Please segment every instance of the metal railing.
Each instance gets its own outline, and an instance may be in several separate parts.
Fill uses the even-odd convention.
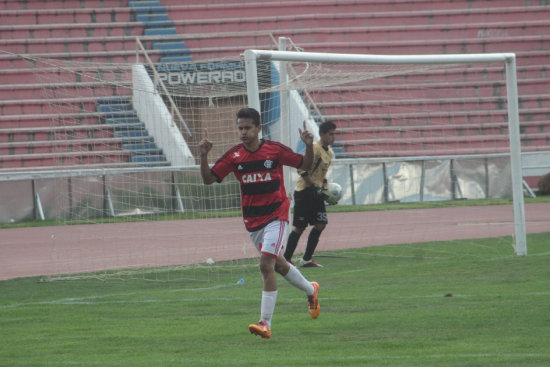
[[[329,173],[328,181],[337,182],[344,188],[344,196],[339,204],[352,205],[376,204],[397,201],[425,201],[509,197],[509,154],[420,157],[340,159],[334,162]],[[91,213],[101,213],[105,216],[117,216],[122,215],[111,195],[115,193],[125,200],[140,196],[139,185],[150,185],[151,181],[158,182],[157,187],[165,187],[162,201],[166,203],[165,212],[184,212],[185,203],[211,199],[201,191],[196,191],[193,197],[189,198],[189,192],[179,191],[177,187],[203,186],[195,181],[200,169],[198,165],[184,166],[115,168],[0,173],[0,201],[5,200],[6,205],[0,207],[0,223],[30,219],[54,219],[64,210],[70,214],[74,211],[60,207],[59,197],[71,198],[65,205],[75,208],[80,208],[77,199],[96,203],[94,208],[90,203]],[[533,158],[532,166],[540,166],[543,174],[550,151],[538,154],[524,154],[524,158]],[[128,185],[128,193],[119,185],[112,186],[121,176]],[[289,187],[294,187],[297,176],[291,175],[292,181]],[[99,190],[90,190],[90,185],[102,186]],[[148,182],[141,179],[141,174],[147,174]],[[163,208],[158,207],[154,212],[162,212]],[[238,197],[238,185],[235,192]],[[104,196],[98,200],[97,195]]]

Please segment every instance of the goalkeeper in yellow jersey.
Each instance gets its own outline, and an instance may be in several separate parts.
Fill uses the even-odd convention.
[[[292,263],[291,259],[297,246],[299,239],[306,228],[310,224],[313,226],[308,237],[306,249],[304,254],[300,261],[301,267],[321,267],[323,266],[315,262],[312,258],[322,232],[328,223],[325,202],[332,205],[336,204],[337,200],[330,196],[326,189],[327,184],[326,175],[334,154],[330,146],[334,143],[336,126],[333,122],[327,121],[322,123],[319,127],[320,140],[313,145],[314,157],[312,168],[306,171],[302,170],[298,170],[300,177],[297,183],[294,194],[294,208],[293,225],[292,230],[289,236],[284,256],[286,260]]]

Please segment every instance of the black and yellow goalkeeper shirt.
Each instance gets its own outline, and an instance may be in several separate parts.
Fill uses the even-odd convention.
[[[312,180],[317,186],[322,187],[323,183],[325,179],[330,165],[333,157],[333,151],[329,146],[326,150],[323,146],[320,140],[313,144],[314,156],[312,168],[308,171],[309,175]],[[307,185],[302,175],[307,171],[302,170],[298,170],[300,177],[296,185],[295,191],[301,191],[305,189]]]

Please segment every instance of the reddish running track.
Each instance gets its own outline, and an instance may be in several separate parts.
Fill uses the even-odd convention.
[[[239,217],[212,219],[63,226],[0,229],[0,280],[21,277],[85,272],[105,270],[201,263],[210,258],[217,261],[247,258],[258,256]],[[318,250],[323,251],[393,244],[480,238],[514,235],[512,206],[489,206],[485,207],[467,207],[344,213],[329,213],[329,226],[322,235]],[[550,203],[525,205],[526,229],[528,233],[550,232]],[[297,252],[303,251],[306,239],[302,239]]]

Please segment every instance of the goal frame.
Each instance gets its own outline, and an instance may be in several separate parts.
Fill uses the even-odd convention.
[[[514,222],[514,245],[515,253],[519,256],[527,256],[527,249],[522,179],[521,150],[516,62],[516,55],[512,53],[453,54],[411,55],[384,55],[328,53],[284,51],[247,49],[244,53],[248,101],[249,106],[261,112],[258,81],[257,66],[257,60],[285,62],[314,62],[377,65],[459,64],[478,63],[505,63],[505,78],[507,94],[507,103],[512,191]]]

